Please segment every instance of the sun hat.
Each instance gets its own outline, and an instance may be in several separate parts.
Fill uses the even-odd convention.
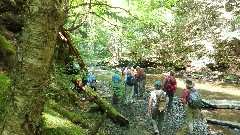
[[[187,78],[184,83],[185,83],[186,86],[190,87],[194,87],[195,85],[195,84],[192,78]]]
[[[157,81],[154,83],[154,87],[155,86],[161,87],[162,85],[163,84],[159,81]]]

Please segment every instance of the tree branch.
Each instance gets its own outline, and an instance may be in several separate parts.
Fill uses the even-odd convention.
[[[139,18],[133,15],[127,10],[121,7],[116,7],[109,5],[105,3],[83,3],[75,6],[73,6],[68,9],[75,8],[82,6],[87,6],[91,5],[92,6],[105,6],[110,8],[119,9],[120,9],[124,11],[134,18],[139,20]]]
[[[114,26],[119,27],[119,26],[108,21],[104,18],[94,12],[91,12],[92,14],[97,16],[98,17],[102,19],[108,23]]]

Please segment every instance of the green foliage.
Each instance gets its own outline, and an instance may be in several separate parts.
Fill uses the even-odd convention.
[[[55,63],[54,62],[54,66],[56,73],[51,75],[51,79],[52,77],[49,87],[50,85],[50,89],[44,94],[50,99],[53,99],[57,101],[58,102],[68,104],[72,104],[76,106],[78,106],[78,100],[75,95],[80,96],[80,97],[84,95],[79,94],[75,91],[73,91],[70,89],[74,87],[74,84],[70,81],[73,79],[77,78],[81,78],[81,76],[77,75],[70,75],[66,74],[65,68],[59,66]]]
[[[197,1],[191,0],[187,1],[179,0],[135,0],[127,1],[129,0],[116,1],[109,0],[105,1],[92,1],[91,10],[89,5],[78,6],[70,11],[71,14],[68,22],[66,26],[70,28],[82,22],[82,26],[72,32],[72,36],[85,61],[95,61],[101,59],[108,59],[108,62],[113,63],[118,63],[119,60],[129,60],[133,62],[137,62],[146,60],[153,61],[153,58],[162,65],[177,65],[186,66],[188,60],[200,59],[204,57],[214,57],[218,63],[222,61],[227,62],[239,60],[238,59],[233,52],[234,45],[232,38],[237,38],[237,25],[239,21],[239,15],[236,1],[225,3],[229,6],[227,7],[219,0],[215,2],[209,1]],[[214,45],[213,47],[215,51],[214,54],[205,47],[206,42]],[[230,5],[232,15],[226,12],[224,7],[229,8]],[[73,5],[83,4],[81,2],[74,1]],[[227,13],[231,19],[230,20],[231,24],[227,22]],[[81,12],[80,16],[77,15]],[[230,54],[231,58],[228,57]]]
[[[125,84],[120,82],[121,83],[117,84],[112,83],[112,89],[114,93],[115,93],[120,97],[124,95],[125,89]]]

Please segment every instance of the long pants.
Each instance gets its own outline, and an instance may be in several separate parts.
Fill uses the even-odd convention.
[[[130,104],[133,100],[132,96],[133,96],[134,91],[133,86],[125,85],[126,94],[126,98],[125,102],[126,104]]]
[[[139,94],[138,87],[138,83],[137,83],[135,84],[134,85],[134,94],[138,95]]]
[[[152,110],[152,121],[155,133],[157,131],[161,131],[163,123],[165,112],[159,112],[157,109],[157,107],[153,107]]]
[[[199,113],[199,109],[193,109],[189,107],[186,105],[185,107],[186,111],[187,123],[183,124],[181,128],[178,130],[177,135],[182,135],[187,128],[188,128],[188,131],[191,135],[193,132],[194,125],[195,119],[195,118],[198,114]]]
[[[139,90],[140,96],[143,96],[144,91],[145,92],[146,78],[143,78],[143,79],[139,81]]]
[[[119,95],[118,97],[117,92],[118,92],[120,88],[118,87],[113,87],[113,93],[114,91],[112,100],[113,104],[117,104],[119,99]]]
[[[167,108],[169,112],[172,110],[173,105],[173,101],[174,95],[168,95],[169,99],[168,106]]]

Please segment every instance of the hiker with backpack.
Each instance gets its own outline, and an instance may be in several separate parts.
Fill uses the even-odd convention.
[[[174,71],[170,71],[170,75],[165,77],[164,82],[163,80],[164,87],[163,85],[164,89],[165,93],[166,91],[168,98],[169,96],[168,108],[168,112],[172,113],[170,112],[172,112],[172,107],[174,95],[176,91],[177,85],[177,83],[175,77],[175,73]]]
[[[124,79],[125,85],[125,92],[126,96],[125,94],[126,97],[125,101],[125,105],[128,105],[132,103],[133,102],[133,98],[132,98],[134,91],[133,87],[134,85],[134,76],[132,74],[131,70],[129,70],[128,69],[127,74]]]
[[[122,80],[119,74],[120,73],[117,69],[114,74],[112,76],[112,82],[113,96],[112,100],[113,104],[117,104],[119,99],[119,95],[121,94],[120,91],[121,84],[120,83]]]
[[[188,128],[188,132],[192,135],[194,126],[195,118],[199,113],[200,111],[200,115],[202,118],[202,114],[200,110],[202,105],[202,99],[199,93],[199,91],[194,88],[195,84],[192,78],[187,78],[184,83],[185,83],[186,87],[187,88],[183,90],[183,97],[182,101],[178,101],[181,102],[184,104],[185,114],[186,112],[187,123],[182,126],[177,133],[177,135],[182,135],[186,129],[187,128]]]
[[[95,70],[93,70],[89,73],[88,78],[87,85],[93,89],[95,92],[96,90],[96,78],[94,76]]]
[[[168,101],[168,97],[166,95],[166,91],[165,93],[162,89],[162,83],[160,81],[156,81],[154,85],[155,89],[154,91],[151,91],[148,105],[147,114],[150,116],[152,116],[152,121],[154,129],[154,134],[157,135],[158,135],[162,128],[164,117],[167,106]]]
[[[136,77],[136,81],[138,82],[139,96],[139,97],[143,97],[143,93],[144,93],[146,89],[145,90],[146,80],[146,74],[144,70],[138,66],[136,68],[137,74],[134,76]]]

